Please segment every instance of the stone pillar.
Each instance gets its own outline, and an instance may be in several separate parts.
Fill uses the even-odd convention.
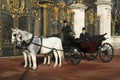
[[[111,4],[112,6],[111,0],[96,0],[98,1],[94,4],[97,4],[97,15],[100,16],[100,34],[102,34],[107,33],[106,37],[110,38],[111,36]]]
[[[82,31],[82,27],[85,27],[85,9],[88,9],[86,8],[88,7],[83,4],[78,3],[76,4],[72,4],[70,7],[74,13],[74,19],[73,23],[74,21],[74,26],[75,38],[79,38],[80,34]]]

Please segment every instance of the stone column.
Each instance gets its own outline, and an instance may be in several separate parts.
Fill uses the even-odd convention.
[[[97,4],[97,15],[100,16],[100,34],[102,34],[107,33],[106,37],[109,37],[107,38],[111,37],[111,4],[112,6],[111,0],[96,0],[98,1],[94,4]]]
[[[74,26],[75,38],[79,38],[80,34],[82,31],[82,27],[85,27],[85,9],[87,9],[87,6],[83,5],[85,4],[78,3],[76,4],[72,4],[70,7],[74,13],[74,19],[73,23],[74,21]]]

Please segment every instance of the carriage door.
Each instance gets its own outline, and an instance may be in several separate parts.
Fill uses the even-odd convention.
[[[90,10],[86,11],[86,27],[87,31],[90,35],[91,36],[98,35],[99,33],[99,17],[97,16],[95,11],[93,10],[95,9],[88,9]]]

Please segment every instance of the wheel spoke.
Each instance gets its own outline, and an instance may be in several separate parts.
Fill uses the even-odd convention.
[[[101,47],[99,55],[101,60],[104,62],[110,62],[108,61],[112,60],[113,56],[114,53],[113,48],[109,43],[104,43]]]

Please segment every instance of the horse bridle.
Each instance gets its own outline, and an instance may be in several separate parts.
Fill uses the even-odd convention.
[[[23,45],[24,43],[25,47],[29,46],[32,42],[34,38],[34,35],[32,35],[32,37],[26,41],[24,40],[23,39],[22,43]],[[23,36],[20,32],[17,33],[12,35],[16,38],[15,39],[16,42],[21,42],[17,40],[18,35],[21,35],[22,36],[21,40],[23,37]]]

